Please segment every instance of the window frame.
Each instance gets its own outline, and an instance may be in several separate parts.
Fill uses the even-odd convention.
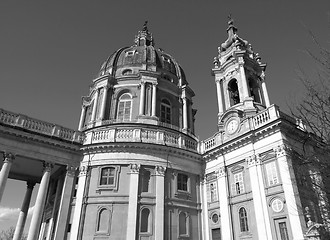
[[[244,176],[244,172],[243,170],[238,172],[233,173],[233,181],[231,185],[231,189],[232,195],[238,195],[243,194],[247,191],[245,191]]]
[[[117,191],[118,189],[118,185],[120,170],[120,166],[108,165],[103,166],[99,167],[99,170],[98,179],[96,192],[99,192],[103,190],[108,190]],[[102,171],[108,168],[113,168],[114,170],[114,182],[113,184],[109,184],[107,185],[101,184],[102,176]]]
[[[272,159],[274,160],[270,160],[263,163],[265,164],[263,164],[266,183],[268,187],[270,187],[275,186],[280,184],[280,178],[277,163],[275,159]],[[275,183],[271,183],[274,182],[274,171],[275,170],[276,180],[277,182]],[[269,169],[268,167],[269,165]],[[270,173],[272,174],[269,174]]]
[[[167,99],[162,99],[160,103],[160,121],[167,124],[172,124],[172,107],[171,102]],[[163,110],[164,107],[164,112]]]
[[[241,234],[247,233],[251,230],[249,230],[249,225],[248,214],[246,209],[247,208],[243,206],[239,208],[238,212],[239,228]],[[241,216],[241,210],[245,210],[244,211],[244,212],[242,211],[243,215],[245,212],[245,215],[243,216]],[[243,223],[244,225],[241,224]]]
[[[188,212],[180,211],[178,213],[178,239],[182,239],[189,238],[190,236],[190,216]],[[180,219],[180,215],[183,214],[184,214],[185,218],[185,233],[180,233],[180,225],[181,227]]]
[[[124,122],[131,121],[132,115],[132,107],[133,103],[132,96],[130,93],[126,92],[124,93],[123,93],[118,97],[117,108],[116,120],[122,122]],[[125,116],[128,115],[125,112],[127,106],[126,105],[129,101],[130,106],[129,107],[129,116],[128,120]],[[121,103],[123,103],[123,110],[122,117],[120,114]],[[129,99],[122,99],[125,95],[129,96]]]
[[[111,228],[112,210],[112,209],[106,206],[99,206],[97,211],[96,218],[95,231],[95,235],[99,235],[108,236],[110,235]],[[105,231],[99,230],[99,228],[101,221],[100,216],[101,218],[101,213],[104,211],[108,211],[107,228]]]
[[[140,208],[139,217],[139,222],[138,231],[139,235],[147,236],[151,236],[153,233],[153,213],[151,208],[147,206],[144,206]],[[149,210],[148,223],[148,231],[146,232],[141,232],[142,215],[142,212],[147,209]]]

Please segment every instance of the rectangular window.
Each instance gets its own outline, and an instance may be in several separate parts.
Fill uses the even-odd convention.
[[[178,173],[177,178],[177,189],[183,191],[188,191],[188,176],[184,174]]]
[[[281,239],[282,240],[289,240],[288,232],[286,224],[286,222],[279,222],[279,228]]]
[[[241,172],[234,174],[234,183],[232,183],[232,193],[238,195],[236,194],[241,194],[245,192],[244,190],[243,173],[244,172]]]
[[[279,183],[277,172],[276,164],[275,161],[271,161],[273,162],[266,163],[265,165],[267,180],[269,186],[271,186]]]
[[[208,202],[213,202],[218,201],[218,197],[217,184],[216,182],[212,182],[212,183],[207,184],[207,194]]]
[[[215,228],[217,229],[212,229],[212,240],[221,240],[221,233],[220,228]]]
[[[100,185],[114,185],[115,183],[115,179],[116,169],[112,167],[107,167],[109,168],[103,168],[101,171]]]

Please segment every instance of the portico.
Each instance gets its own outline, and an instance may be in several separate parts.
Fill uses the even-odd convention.
[[[48,234],[46,239],[56,239],[52,236],[59,228],[64,234],[67,224],[68,210],[70,207],[70,200],[74,183],[75,171],[81,159],[81,155],[79,149],[82,137],[82,133],[53,124],[34,119],[20,114],[12,113],[8,111],[0,109],[0,151],[3,158],[0,164],[0,204],[8,179],[13,179],[26,182],[27,186],[26,191],[23,195],[21,209],[18,219],[13,240],[21,239],[24,229],[33,190],[35,185],[39,183],[39,187],[29,230],[27,232],[29,240],[42,239]],[[55,208],[59,210],[57,214],[48,219],[46,214],[50,207],[54,213]],[[41,227],[49,219],[53,219],[49,223],[47,227],[49,231],[46,234]],[[60,200],[54,204],[54,195]]]

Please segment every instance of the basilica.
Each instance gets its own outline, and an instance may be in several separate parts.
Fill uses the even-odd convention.
[[[153,36],[146,23],[136,36],[131,46],[118,49],[103,62],[96,77],[92,79],[88,94],[82,98],[80,119],[78,129],[74,130],[16,113],[0,109],[0,149],[5,159],[1,162],[0,183],[0,202],[9,178],[26,182],[26,189],[13,240],[21,240],[34,185],[40,184],[30,226],[25,230],[29,240],[196,240],[237,240],[241,239],[282,240],[322,239],[320,228],[326,231],[330,228],[328,197],[325,191],[313,185],[313,180],[322,183],[322,177],[315,168],[303,164],[305,154],[322,151],[322,141],[308,132],[302,122],[280,111],[278,107],[270,102],[266,85],[266,66],[247,40],[240,37],[232,19],[229,19],[226,38],[220,46],[214,46],[215,52],[212,69],[218,104],[217,133],[205,140],[197,139],[194,126],[197,110],[193,108],[194,93],[182,68],[172,55],[155,46]]]

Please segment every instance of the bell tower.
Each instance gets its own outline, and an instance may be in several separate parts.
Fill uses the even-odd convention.
[[[229,16],[228,26],[227,30],[228,36],[227,40],[218,47],[218,56],[213,59],[214,67],[212,70],[212,74],[215,78],[217,92],[218,108],[218,125],[220,130],[229,112],[235,112],[242,117],[246,117],[254,115],[258,112],[270,106],[270,103],[265,82],[265,74],[266,64],[261,62],[259,54],[254,52],[251,45],[245,40],[239,37],[233,19]]]

